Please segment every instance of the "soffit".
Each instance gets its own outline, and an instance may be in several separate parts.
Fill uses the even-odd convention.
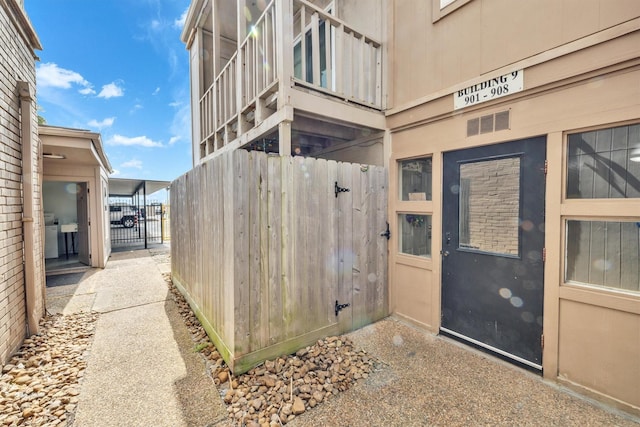
[[[148,196],[158,191],[165,189],[170,186],[171,182],[170,181],[148,180],[119,178],[109,178],[109,196],[114,197],[131,197],[138,193],[143,194],[143,186],[146,186],[146,195]]]

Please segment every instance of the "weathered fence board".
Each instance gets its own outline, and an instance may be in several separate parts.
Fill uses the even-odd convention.
[[[301,157],[273,157],[262,153],[237,150],[217,157],[195,168],[172,183],[171,191],[172,217],[172,270],[174,282],[185,295],[223,356],[235,373],[243,372],[266,358],[294,351],[326,335],[349,331],[386,316],[388,307],[386,238],[379,236],[386,228],[386,173],[383,168]],[[335,316],[335,301],[350,305]],[[335,184],[350,190],[335,194]]]

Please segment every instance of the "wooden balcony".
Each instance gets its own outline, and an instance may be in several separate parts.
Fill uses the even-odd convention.
[[[318,100],[322,99],[373,111],[382,111],[382,51],[380,42],[356,30],[340,19],[304,0],[272,0],[248,32],[247,36],[199,100],[200,159],[242,138],[244,143],[249,143],[269,129],[255,130],[259,127],[273,129],[286,117],[290,120],[296,107],[294,93],[302,92],[318,95]],[[277,115],[265,125],[266,119],[289,108],[289,112]]]

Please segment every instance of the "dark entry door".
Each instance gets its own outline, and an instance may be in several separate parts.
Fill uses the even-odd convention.
[[[534,368],[542,369],[542,346],[544,210],[546,141],[544,137],[529,139],[457,151],[444,154],[443,206],[442,309],[441,331]]]

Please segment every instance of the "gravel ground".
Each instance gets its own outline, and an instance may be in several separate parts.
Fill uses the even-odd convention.
[[[2,367],[0,378],[0,426],[61,426],[72,422],[78,401],[80,387],[78,383],[83,376],[86,366],[86,356],[92,341],[97,317],[97,313],[78,313],[69,316],[55,315],[46,317],[41,321],[42,331],[39,335],[34,335],[26,339],[22,347],[10,361]]]
[[[445,339],[422,332],[392,318],[381,321],[349,334],[355,345],[381,361],[378,370],[349,390],[293,421],[290,426],[476,426],[639,426],[640,420],[575,395],[533,374],[491,357]]]

